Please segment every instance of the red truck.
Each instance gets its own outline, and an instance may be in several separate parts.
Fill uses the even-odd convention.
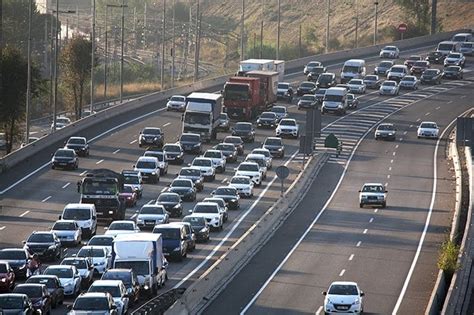
[[[224,87],[223,96],[225,110],[230,118],[236,120],[241,119],[250,120],[254,118],[260,113],[272,106],[276,101],[276,90],[278,78],[278,72],[268,71],[248,71],[245,77],[231,77]]]

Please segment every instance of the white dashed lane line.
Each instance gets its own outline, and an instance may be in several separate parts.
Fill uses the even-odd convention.
[[[450,100],[452,101],[448,101],[447,104],[450,104],[454,101]]]
[[[70,182],[67,183],[63,186],[62,187],[63,189],[67,188],[70,184]]]
[[[373,216],[369,221],[369,223],[372,223],[374,220]]]
[[[167,124],[166,122],[163,126],[164,127],[166,127],[172,124],[169,122]]]
[[[121,149],[118,149],[116,150],[111,154],[117,154],[120,150]]]
[[[137,142],[137,139],[134,140],[129,143],[129,144],[133,144]]]
[[[430,115],[430,112],[428,112],[424,115],[426,116]]]
[[[78,175],[83,176],[87,173],[87,171],[88,170],[84,171]]]
[[[97,160],[96,165],[103,163],[101,162],[104,162],[104,160],[102,159],[98,161]]]
[[[41,201],[43,203],[47,201],[51,198],[53,197],[51,196],[49,196],[47,197]]]
[[[377,213],[378,212],[378,208],[374,209],[374,212]]]
[[[27,210],[29,211],[26,211],[20,215],[19,216],[19,217],[23,217],[29,213],[31,211]]]
[[[351,261],[353,260],[354,256],[354,254],[351,254],[348,260]]]
[[[341,270],[341,271],[339,275],[341,277],[344,275],[346,270],[345,269]]]
[[[368,230],[369,229],[364,229],[363,234],[367,234]]]
[[[356,247],[360,247],[362,242],[361,241],[358,241],[357,245],[356,243]]]

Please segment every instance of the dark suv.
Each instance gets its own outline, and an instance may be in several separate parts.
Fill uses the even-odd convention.
[[[202,144],[201,138],[199,134],[189,133],[183,133],[180,138],[179,142],[181,146],[185,152],[189,152],[197,154],[201,154],[202,152],[201,148]]]
[[[281,158],[283,158],[285,154],[285,148],[283,144],[282,139],[277,137],[267,137],[264,142],[262,147],[269,150],[272,155],[273,156],[277,156]]]
[[[160,128],[152,127],[146,127],[140,132],[139,141],[139,147],[152,145],[155,146],[162,147],[164,143],[164,134]]]
[[[183,179],[188,179],[192,180],[198,192],[202,191],[204,187],[204,178],[202,175],[200,170],[196,168],[188,167],[183,167],[178,174],[178,178]]]
[[[235,125],[232,129],[232,136],[239,136],[243,141],[248,142],[254,142],[255,140],[255,130],[252,124],[247,122],[239,122],[235,124]]]
[[[14,289],[13,293],[26,294],[30,299],[32,303],[35,310],[41,311],[41,314],[50,314],[52,306],[51,303],[51,297],[45,284],[19,284]]]
[[[41,258],[50,259],[52,262],[56,259],[60,260],[61,256],[61,244],[59,239],[54,233],[50,232],[33,232],[24,243],[27,250],[32,254],[38,254]]]
[[[154,227],[153,233],[158,233],[162,235],[162,239],[163,253],[166,257],[170,258],[174,258],[180,261],[184,260],[187,256],[188,248],[187,234],[184,226],[175,225],[169,224],[159,224]]]
[[[58,304],[63,304],[64,298],[64,290],[57,276],[53,275],[35,275],[28,278],[26,284],[42,284],[46,286],[50,296],[51,296],[51,302],[52,308],[56,308]]]
[[[7,248],[0,250],[0,260],[8,262],[11,268],[13,268],[15,275],[17,279],[23,278],[24,280],[27,276],[27,272],[28,268],[27,267],[30,259],[30,255],[26,249],[22,248]]]

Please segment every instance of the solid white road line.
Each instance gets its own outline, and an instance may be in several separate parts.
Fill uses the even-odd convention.
[[[19,217],[23,217],[29,213],[31,211],[28,210],[26,211],[20,215],[19,216]]]
[[[437,141],[436,144],[433,156],[433,180],[431,201],[422,234],[420,238],[418,246],[414,257],[408,273],[399,296],[395,306],[392,312],[392,315],[397,314],[404,297],[412,276],[419,257],[430,222],[433,209],[436,197],[437,189],[437,158],[440,142],[447,130],[455,123],[457,119],[454,119],[443,131]],[[459,116],[462,116],[466,113],[472,109],[470,109]]]
[[[70,184],[70,182],[67,183],[61,187],[64,189],[67,188]]]
[[[47,197],[41,201],[43,203],[49,200],[52,196],[49,196]]]

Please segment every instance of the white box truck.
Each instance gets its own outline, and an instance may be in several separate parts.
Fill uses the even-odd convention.
[[[222,111],[222,95],[220,94],[196,92],[192,92],[186,99],[187,104],[183,119],[183,133],[193,133],[200,134],[202,140],[209,142],[216,139],[219,123],[219,116]]]
[[[237,76],[246,76],[246,73],[252,71],[274,71],[279,73],[278,80],[279,82],[283,82],[284,78],[285,66],[285,60],[255,59],[249,59],[240,62],[239,70]]]
[[[274,67],[273,71],[277,72],[279,73],[278,77],[278,81],[281,82],[285,81],[284,80],[285,65],[285,61],[283,60],[275,60],[274,63]]]
[[[168,263],[162,252],[162,239],[161,234],[145,233],[136,233],[134,234],[127,234],[117,235],[113,242],[112,253],[112,268],[119,268],[132,269],[137,276],[141,289],[152,295],[156,295],[158,288],[164,285],[167,279],[167,269]]]

